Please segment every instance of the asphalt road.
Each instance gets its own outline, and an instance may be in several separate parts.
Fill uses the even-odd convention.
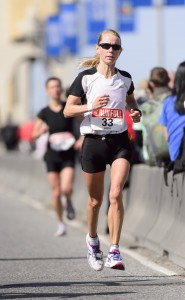
[[[151,269],[141,264],[137,261],[123,253],[124,260],[126,265],[126,271],[121,271],[105,269],[101,272],[93,271],[89,266],[86,260],[86,246],[85,242],[86,228],[72,221],[68,225],[67,235],[61,238],[57,238],[53,236],[56,226],[55,217],[51,211],[35,206],[31,199],[26,199],[17,192],[0,185],[0,299],[100,299],[132,299],[136,300],[153,299],[179,299],[177,300],[185,299],[185,282],[183,276],[167,276]],[[108,247],[103,243],[101,247],[106,257]]]

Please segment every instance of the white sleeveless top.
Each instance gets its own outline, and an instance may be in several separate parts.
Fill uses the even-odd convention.
[[[132,94],[134,90],[134,86],[130,74],[124,71],[117,70],[117,73],[108,79],[103,75],[98,72],[96,68],[92,68],[79,73],[79,74],[71,86],[69,90],[69,94],[77,96],[82,98],[82,103],[88,103],[92,104],[95,99],[100,96],[105,94],[109,95],[109,101],[106,107],[96,110],[91,111],[84,114],[84,119],[81,124],[80,131],[82,135],[91,134],[105,135],[106,134],[117,134],[127,130],[127,124],[125,120],[125,116],[126,96]]]

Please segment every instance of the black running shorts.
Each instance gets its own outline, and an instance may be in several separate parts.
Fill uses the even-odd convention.
[[[74,168],[75,164],[75,162],[71,160],[72,161],[68,160],[70,161],[56,162],[46,162],[46,166],[47,172],[55,172],[60,173],[63,169],[67,167],[71,167]]]
[[[75,166],[75,164],[76,158],[74,149],[70,149],[66,151],[62,151],[58,152],[50,149],[49,148],[44,157],[44,162],[45,160],[47,172],[56,172],[58,173],[67,167],[71,167],[74,168]],[[55,154],[56,152],[56,156]]]
[[[82,148],[81,160],[82,170],[88,173],[94,173],[98,172],[105,171],[107,164],[112,165],[113,161],[119,158],[124,158],[130,162],[132,154],[132,150],[130,142],[128,135],[128,131],[118,134],[111,134],[103,136],[99,135],[87,134],[85,137]]]

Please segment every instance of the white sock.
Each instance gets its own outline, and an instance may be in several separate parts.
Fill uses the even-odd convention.
[[[97,236],[94,238],[90,237],[89,233],[88,236],[88,238],[90,242],[90,244],[94,246],[97,245],[98,245],[99,241],[98,236]]]
[[[110,252],[112,252],[114,250],[118,250],[119,252],[119,245],[117,244],[112,244],[110,247]]]

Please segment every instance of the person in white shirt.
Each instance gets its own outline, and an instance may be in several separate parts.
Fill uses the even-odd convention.
[[[111,246],[106,260],[105,267],[123,270],[125,269],[119,249],[119,243],[123,220],[124,211],[122,199],[122,190],[127,178],[129,171],[132,152],[127,130],[127,124],[125,120],[125,107],[129,110],[133,122],[140,122],[141,112],[138,107],[133,94],[134,88],[131,76],[128,72],[119,70],[115,66],[116,62],[122,51],[121,40],[120,36],[115,30],[109,29],[100,33],[96,47],[96,56],[82,62],[81,67],[87,67],[89,68],[79,73],[69,89],[69,94],[64,112],[65,117],[85,115],[80,127],[81,134],[85,136],[82,148],[81,163],[89,196],[87,211],[88,232],[86,239],[88,250],[87,256],[89,264],[94,270],[99,271],[104,268],[103,254],[100,248],[100,244],[97,232],[99,210],[103,199],[104,185],[104,176],[107,164],[111,165],[110,206],[108,213],[108,222]]]

